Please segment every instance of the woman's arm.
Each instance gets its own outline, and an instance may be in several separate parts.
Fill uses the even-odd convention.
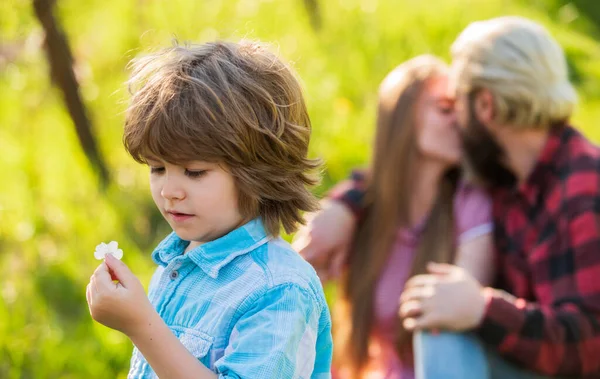
[[[490,285],[494,280],[496,262],[493,243],[492,203],[488,194],[481,189],[464,182],[459,185],[456,196],[454,214],[457,231],[457,250],[454,264],[463,268],[484,286]]]
[[[346,260],[357,223],[363,212],[363,199],[365,192],[367,178],[370,173],[366,170],[354,170],[350,178],[335,185],[329,192],[326,199],[321,202],[321,211],[306,215],[306,225],[298,231],[292,244],[293,248],[301,254],[316,270],[322,282],[332,279],[336,279],[342,271],[343,265]]]
[[[463,268],[467,271],[484,286],[491,285],[494,279],[495,273],[495,261],[493,249],[493,237],[491,231],[459,244],[455,264]]]
[[[295,235],[292,246],[299,254],[313,266],[322,282],[336,279],[341,272],[346,259],[356,224],[356,220],[350,209],[342,202],[335,200],[324,200],[321,204],[321,210],[317,213],[306,216],[307,224]]]

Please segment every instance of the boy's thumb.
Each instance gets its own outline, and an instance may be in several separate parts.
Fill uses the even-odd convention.
[[[134,275],[125,263],[108,253],[105,258],[105,262],[111,274],[112,279],[119,281],[126,289],[134,278]]]

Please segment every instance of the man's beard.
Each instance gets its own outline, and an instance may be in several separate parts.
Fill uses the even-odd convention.
[[[474,105],[474,94],[469,95],[469,117],[466,128],[463,128],[461,135],[464,158],[464,167],[467,177],[484,186],[492,189],[499,187],[513,187],[516,183],[516,177],[506,166],[503,162],[505,159],[505,152],[502,146],[499,145],[491,134],[487,129],[478,119],[475,114]]]

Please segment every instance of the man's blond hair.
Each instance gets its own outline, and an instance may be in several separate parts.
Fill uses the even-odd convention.
[[[567,122],[573,111],[577,101],[577,95],[568,78],[567,62],[563,50],[543,26],[521,17],[501,17],[470,24],[459,36],[452,46],[454,77],[456,89],[464,94],[484,88],[492,92],[495,103],[495,122],[524,127],[549,127],[557,123]]]

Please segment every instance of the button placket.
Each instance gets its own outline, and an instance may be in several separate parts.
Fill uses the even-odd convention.
[[[173,281],[179,278],[180,274],[180,271],[182,264],[181,262],[176,262],[178,263],[174,263],[168,275],[171,281]]]
[[[180,278],[182,274],[186,274],[181,270],[186,270],[185,263],[181,257],[177,257],[168,263],[161,274],[160,283],[160,287],[161,293],[156,295],[160,300],[156,307],[158,313],[162,316],[167,308],[172,299],[175,294],[176,288],[182,283],[175,280]],[[176,278],[172,278],[174,274]],[[176,272],[176,274],[172,273]]]

